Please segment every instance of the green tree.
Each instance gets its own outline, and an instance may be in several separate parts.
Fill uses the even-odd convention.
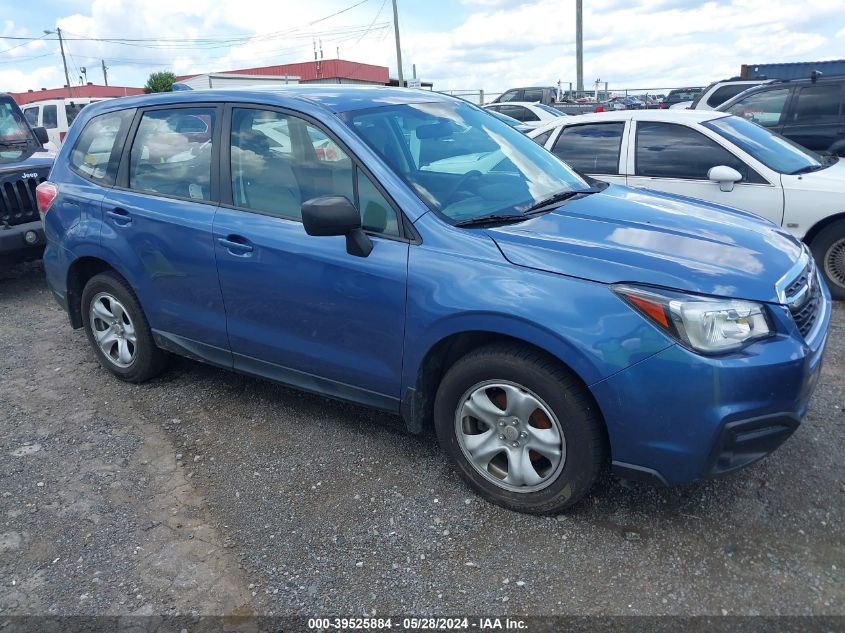
[[[144,93],[150,93],[167,92],[171,91],[176,78],[174,73],[167,71],[160,71],[151,73],[144,87]]]

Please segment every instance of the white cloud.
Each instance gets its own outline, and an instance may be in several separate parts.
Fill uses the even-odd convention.
[[[322,39],[325,57],[334,57],[339,46],[341,58],[390,66],[392,76],[396,75],[390,4],[374,0],[328,20],[305,26],[351,4],[351,0],[292,1],[254,0],[223,2],[216,0],[91,0],[87,9],[71,16],[46,16],[44,23],[58,23],[66,33],[72,75],[79,66],[98,67],[101,58],[110,66],[110,81],[119,84],[141,85],[149,72],[167,67],[178,74],[224,70],[313,59],[312,39]],[[610,83],[611,88],[657,88],[701,84],[738,73],[742,63],[797,61],[835,57],[845,37],[845,0],[807,0],[799,4],[782,0],[735,0],[702,2],[693,0],[592,0],[584,5],[585,47],[585,83],[588,88],[597,77]],[[511,86],[575,81],[575,3],[567,0],[462,0],[458,6],[447,0],[428,0],[430,16],[442,13],[449,27],[427,28],[414,15],[421,7],[406,0],[400,4],[405,75],[410,75],[411,64],[416,63],[421,77],[441,89],[484,89],[489,95]],[[26,59],[51,52],[56,43],[40,41],[8,53],[19,56],[22,66],[7,63],[9,56],[0,60],[0,87],[12,90],[39,87],[35,84],[57,77],[51,85],[63,84],[58,59]],[[184,39],[221,36],[225,34],[255,35],[253,40],[202,50],[183,48]],[[159,38],[172,40],[166,48],[148,48],[141,42],[118,44],[78,40],[74,37],[101,38],[118,35],[124,38]],[[6,19],[0,26],[3,35],[25,32],[15,20]],[[358,32],[341,34],[340,28],[363,27]],[[361,38],[363,28],[374,22],[374,29]]]

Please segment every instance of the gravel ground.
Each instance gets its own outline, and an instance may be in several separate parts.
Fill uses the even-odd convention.
[[[41,267],[36,262],[0,274],[0,614],[299,614],[303,615],[424,614],[810,614],[845,615],[845,475],[842,468],[845,414],[845,305],[836,305],[823,377],[803,426],[779,451],[754,467],[720,480],[671,489],[625,484],[605,475],[589,500],[561,518],[537,518],[508,512],[476,498],[446,466],[432,435],[409,436],[398,419],[176,358],[162,377],[140,387],[121,383],[98,365],[82,331],[73,331],[46,288]]]

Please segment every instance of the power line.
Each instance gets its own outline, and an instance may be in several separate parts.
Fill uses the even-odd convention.
[[[357,2],[336,12],[306,23],[300,26],[289,29],[261,35],[230,36],[226,35],[197,38],[160,38],[91,37],[64,31],[75,37],[63,37],[64,41],[87,41],[123,44],[148,42],[155,43],[172,43],[181,45],[193,42],[200,45],[211,44],[226,45],[236,42],[269,39],[301,30],[340,15],[368,2],[370,0],[360,0]],[[24,41],[26,43],[44,38],[43,35],[37,38],[17,36],[0,36],[2,40]],[[361,27],[341,27],[341,30],[352,28],[357,29]]]
[[[351,47],[350,45],[350,49],[355,47],[369,32],[373,27],[373,26],[380,16],[383,9],[384,9],[387,0],[383,0],[381,5],[378,11],[369,26],[367,30],[363,33],[361,35]]]
[[[41,40],[45,38],[47,34],[46,33],[36,38],[31,38],[27,41],[7,49],[0,51],[0,54],[10,52],[8,51],[14,50],[21,47],[26,46],[35,41]],[[16,38],[12,38],[0,37],[0,39],[18,39]]]

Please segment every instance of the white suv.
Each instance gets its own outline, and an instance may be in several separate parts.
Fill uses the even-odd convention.
[[[560,158],[583,173],[600,180],[687,196],[755,213],[779,225],[809,245],[835,299],[845,299],[845,159],[817,154],[746,119],[717,111],[685,110],[630,110],[565,117],[527,134]]]
[[[29,103],[22,107],[24,116],[32,127],[43,127],[47,130],[49,141],[48,149],[57,149],[61,145],[70,126],[78,114],[86,105],[104,99],[80,98],[75,97],[66,99],[52,99]]]
[[[715,82],[706,87],[692,102],[687,108],[697,110],[714,110],[719,106],[746,90],[752,87],[766,82],[768,80],[750,80],[733,79]]]

